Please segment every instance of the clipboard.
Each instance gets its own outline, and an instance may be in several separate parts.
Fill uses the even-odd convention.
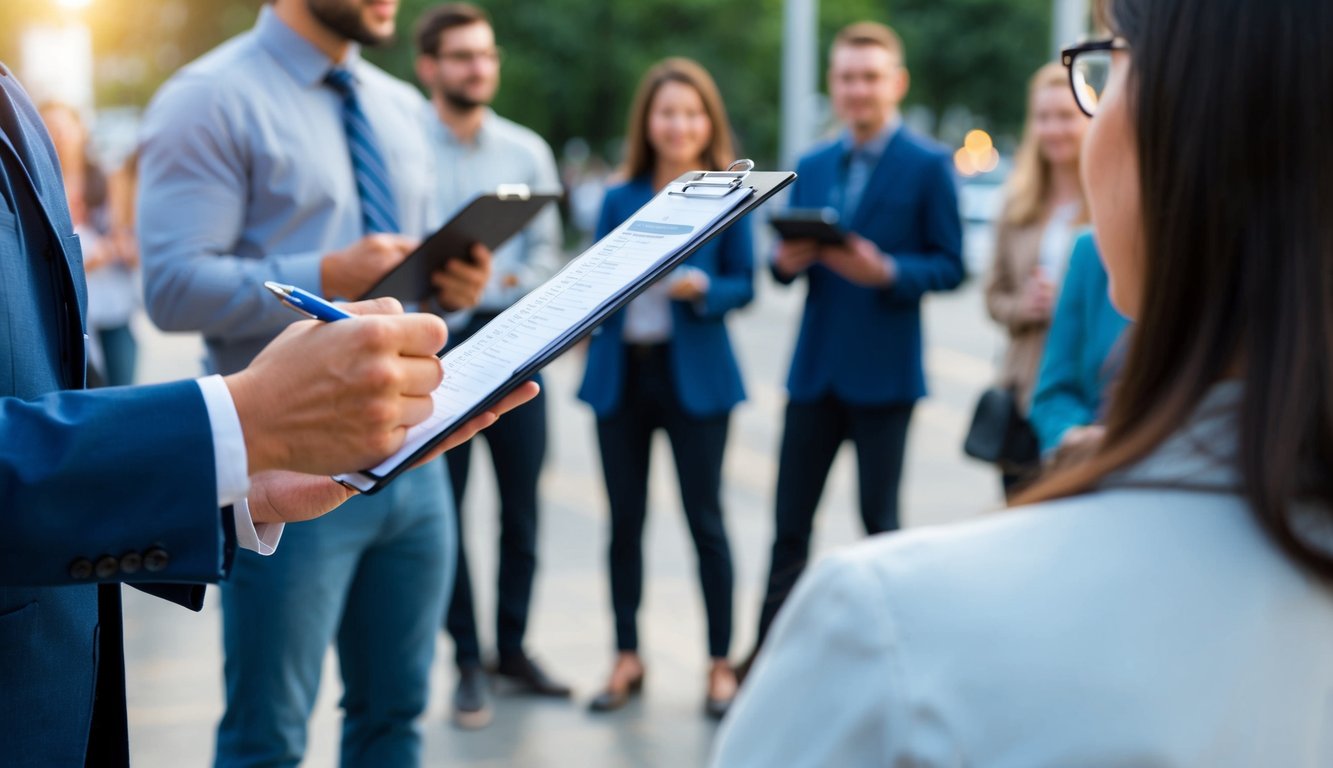
[[[475,197],[440,228],[428,237],[396,267],[385,275],[358,300],[385,297],[394,297],[405,303],[424,303],[434,296],[430,279],[432,273],[441,269],[452,259],[466,257],[473,244],[480,243],[494,251],[527,226],[545,206],[560,199],[560,194],[532,194],[526,185],[499,185],[496,192]]]
[[[739,189],[748,189],[750,195],[706,229],[690,244],[646,273],[611,301],[576,324],[557,342],[514,371],[481,402],[456,418],[454,425],[439,432],[384,474],[375,474],[371,470],[333,478],[344,485],[365,494],[377,493],[408,469],[459,428],[495,405],[521,384],[529,380],[544,367],[566,352],[649,287],[685,261],[707,243],[795,180],[794,172],[754,172],[751,160],[741,160],[726,171],[692,171],[681,176],[672,183],[683,185],[680,192],[669,190],[659,194],[704,198],[719,198]]]

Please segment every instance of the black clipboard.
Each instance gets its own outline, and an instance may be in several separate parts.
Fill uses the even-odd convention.
[[[783,240],[813,240],[821,245],[841,246],[846,244],[848,234],[839,227],[839,217],[836,211],[830,208],[793,208],[772,217],[769,222]]]
[[[473,245],[479,242],[494,251],[527,226],[545,206],[560,199],[560,194],[531,194],[525,185],[502,185],[495,193],[479,195],[467,204],[439,229],[428,237],[396,267],[385,275],[359,299],[394,297],[405,303],[424,303],[434,296],[430,278],[432,273],[442,269],[450,259],[465,258]]]
[[[681,264],[708,242],[793,182],[797,175],[792,172],[753,172],[753,162],[745,160],[731,166],[746,164],[746,169],[717,172],[692,171],[674,180],[684,185],[683,191],[676,193],[669,191],[660,194],[681,194],[700,197],[720,197],[735,189],[746,188],[752,190],[751,196],[713,224],[703,235],[679,253],[665,261],[613,301],[585,319],[556,344],[513,373],[484,400],[456,420],[455,427],[441,431],[384,476],[375,476],[368,470],[356,474],[373,479],[374,485],[365,489],[335,477],[339,482],[362,493],[373,494],[381,490],[459,428],[496,404],[516,388],[589,335],[608,318],[622,309],[646,289]]]

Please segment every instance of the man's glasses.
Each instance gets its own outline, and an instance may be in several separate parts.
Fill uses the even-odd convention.
[[[1079,109],[1090,117],[1094,115],[1109,80],[1113,51],[1128,49],[1126,42],[1118,37],[1085,42],[1062,51],[1062,62],[1069,72],[1070,84]]]
[[[456,50],[440,52],[436,58],[453,64],[464,65],[469,65],[474,62],[479,62],[499,64],[503,57],[503,50],[497,47],[484,50]]]

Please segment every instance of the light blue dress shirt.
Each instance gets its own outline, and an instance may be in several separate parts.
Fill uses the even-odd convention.
[[[719,733],[712,764],[721,768],[911,766],[918,768],[1068,768],[1072,767],[1237,768],[1326,768],[1333,765],[1333,587],[1296,564],[1261,527],[1239,490],[1237,408],[1240,384],[1216,386],[1188,425],[1142,462],[1110,478],[1093,494],[992,514],[977,521],[880,536],[825,559],[796,587]],[[1311,544],[1333,551],[1328,510],[1296,505],[1292,517]]]
[[[534,193],[563,193],[553,153],[545,141],[534,132],[487,109],[480,129],[473,142],[462,142],[440,119],[432,104],[425,110],[428,132],[436,157],[437,201],[436,221],[442,224],[479,194],[493,193],[502,184],[524,184]],[[538,214],[528,226],[494,253],[491,277],[478,304],[477,312],[500,312],[541,284],[557,270],[561,263],[562,234],[558,210],[554,203]],[[504,282],[511,277],[517,279],[514,285],[506,287]]]
[[[363,236],[359,200],[344,131],[341,98],[321,80],[335,63],[284,24],[265,6],[255,27],[180,70],[164,85],[148,108],[141,136],[139,220],[147,308],[155,324],[167,331],[202,331],[214,372],[229,373],[243,368],[265,344],[299,316],[274,300],[262,284],[271,279],[321,293],[319,265],[324,255],[352,244]],[[423,161],[432,151],[421,121],[424,99],[415,89],[361,59],[354,45],[343,64],[354,76],[358,98],[375,131],[387,165],[403,233],[420,237],[434,221],[434,164]]]

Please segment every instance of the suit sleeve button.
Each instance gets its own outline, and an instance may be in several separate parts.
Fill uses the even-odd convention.
[[[138,552],[130,551],[123,554],[120,559],[120,569],[123,574],[133,574],[139,571],[143,565],[143,558]]]
[[[69,574],[72,579],[79,580],[85,580],[91,577],[93,573],[93,565],[91,561],[85,558],[78,558],[71,563],[69,567]]]
[[[97,559],[95,566],[95,573],[98,579],[109,579],[115,576],[119,571],[119,561],[114,557],[107,555]]]
[[[167,566],[169,562],[169,556],[165,549],[158,547],[149,548],[144,554],[143,559],[143,568],[149,572],[155,573],[164,570]]]

